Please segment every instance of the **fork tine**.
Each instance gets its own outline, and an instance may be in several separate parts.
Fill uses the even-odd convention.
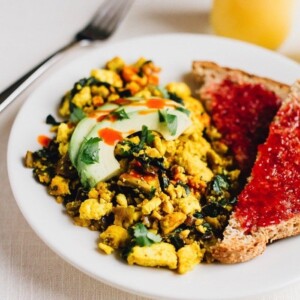
[[[115,29],[123,19],[133,2],[133,0],[110,0],[110,2],[104,13],[106,15],[100,14],[92,21],[91,25],[99,30],[108,32],[109,34],[115,30]]]
[[[84,30],[80,31],[76,36],[77,40],[86,39],[95,40],[99,40],[107,38],[117,27],[123,19],[134,0],[106,0],[98,9],[95,14],[90,23],[86,26]]]
[[[126,14],[133,2],[133,0],[123,0],[118,2],[118,6],[116,6],[116,10],[115,13],[111,12],[107,18],[106,23],[106,25],[104,21],[103,23],[103,27],[106,26],[106,30],[109,32],[113,32],[118,26],[125,16]]]
[[[90,21],[88,25],[86,26],[94,25],[100,18],[100,20],[104,18],[107,13],[112,9],[114,8],[114,6],[120,1],[112,0],[107,0],[102,3],[102,4],[96,11],[93,17]]]

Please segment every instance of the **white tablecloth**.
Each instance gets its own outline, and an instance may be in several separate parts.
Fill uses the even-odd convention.
[[[21,96],[0,115],[0,172],[1,176],[0,183],[0,299],[31,299],[35,300],[46,299],[72,299],[141,300],[145,298],[129,294],[108,286],[89,277],[65,262],[48,248],[36,235],[26,222],[19,210],[13,197],[9,184],[6,167],[6,151],[9,132],[16,114],[22,103],[28,95],[44,78],[43,76],[39,81]],[[0,0],[0,90],[2,90],[38,62],[71,39],[72,35],[85,24],[101,1],[97,0],[66,0],[62,1],[56,0],[48,1],[34,0],[18,1]],[[122,25],[111,39],[106,43],[149,34],[175,32],[202,33],[211,33],[209,25],[209,18],[210,0],[137,0]],[[288,39],[278,51],[300,62],[300,5],[298,5],[293,29]],[[300,282],[275,292],[250,298],[252,300],[293,300],[300,299]],[[86,51],[86,49],[79,49],[69,54],[52,69],[53,71],[67,61]]]

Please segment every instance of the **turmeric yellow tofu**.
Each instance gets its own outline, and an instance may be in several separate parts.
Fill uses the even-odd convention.
[[[62,177],[63,176],[56,175],[56,176],[52,178],[51,182],[48,189],[49,190],[49,194],[55,196],[59,196],[66,195],[70,194],[69,185],[69,180]]]
[[[105,215],[111,212],[112,210],[112,203],[99,203],[97,199],[88,199],[83,202],[82,203],[79,210],[81,220],[82,219],[95,220],[99,220]]]
[[[136,214],[134,206],[122,207],[123,206],[118,206],[113,208],[114,218],[114,224],[117,225],[121,226],[127,229],[128,227],[134,223],[137,213]]]
[[[83,87],[78,94],[77,94],[73,97],[72,102],[74,104],[78,107],[82,107],[91,103],[92,99],[90,87]]]
[[[146,200],[144,204],[142,206],[142,212],[144,215],[148,215],[154,210],[159,207],[161,203],[161,199],[157,197],[155,197],[150,200],[151,201]]]
[[[100,234],[100,242],[98,246],[101,249],[108,254],[110,254],[111,253],[113,249],[117,249],[120,247],[124,246],[127,241],[129,237],[127,230],[120,226],[116,225],[110,225],[105,231]]]
[[[185,214],[192,214],[196,212],[201,210],[200,203],[199,199],[190,194],[188,197],[178,199],[177,202],[178,205],[181,211]]]
[[[185,220],[187,216],[184,213],[180,212],[175,212],[170,214],[169,214],[162,218],[160,222],[160,225],[164,234],[167,234],[171,232],[182,224]]]
[[[91,72],[91,76],[95,77],[97,79],[102,82],[106,82],[114,86],[118,87],[122,87],[123,84],[121,79],[119,75],[115,72],[110,70],[102,69],[93,69]]]
[[[128,255],[127,260],[128,264],[132,265],[135,264],[142,266],[151,267],[166,267],[170,269],[177,269],[177,257],[175,247],[171,244],[162,242],[164,243],[158,243],[143,247],[137,246],[133,247],[132,252]]]
[[[204,255],[204,250],[200,249],[200,246],[195,242],[193,243],[185,246],[179,249],[177,253],[178,259],[178,268],[177,270],[179,274],[183,274],[193,269],[195,265],[199,264],[202,260]]]

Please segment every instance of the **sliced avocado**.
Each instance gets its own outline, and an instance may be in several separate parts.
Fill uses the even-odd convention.
[[[149,109],[149,107],[142,105],[134,105],[122,106],[122,107],[128,115],[129,119],[115,120],[111,120],[107,119],[97,123],[84,138],[87,142],[90,138],[101,137],[100,131],[106,128],[113,131],[121,134],[121,139],[123,139],[135,132],[141,131],[143,125],[148,127],[148,129],[159,132],[167,140],[172,140],[177,138],[190,126],[191,121],[185,113],[177,109],[180,106],[178,104],[168,107],[168,113],[177,118],[176,132],[171,133],[166,123],[161,120],[159,113],[159,109]],[[114,148],[118,141],[117,139],[113,144],[106,143],[108,142],[103,139],[98,142],[99,156],[99,160],[91,164],[85,163],[82,152],[85,143],[81,143],[80,149],[76,151],[78,153],[75,165],[80,176],[83,185],[93,187],[100,181],[107,180],[120,172],[120,166],[114,155]]]
[[[77,125],[73,133],[70,141],[69,150],[69,156],[72,163],[74,166],[77,157],[78,151],[80,147],[82,142],[87,135],[97,122],[97,120],[93,118],[83,118]]]
[[[69,156],[71,161],[74,166],[76,166],[76,160],[78,153],[80,147],[85,138],[97,122],[97,117],[98,119],[103,111],[103,115],[107,115],[112,111],[117,108],[118,108],[118,105],[114,104],[107,103],[100,107],[98,109],[96,112],[94,117],[87,117],[82,119],[77,125],[73,133],[70,141],[69,152]],[[99,112],[99,114],[96,113]]]

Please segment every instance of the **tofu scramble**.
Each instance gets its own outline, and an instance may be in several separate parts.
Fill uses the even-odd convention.
[[[99,231],[98,249],[106,255],[116,252],[130,265],[168,268],[182,274],[193,269],[199,262],[213,262],[210,250],[222,235],[236,201],[239,171],[227,146],[220,142],[221,135],[211,124],[209,115],[205,111],[200,101],[192,97],[190,88],[184,82],[172,82],[164,86],[160,85],[158,76],[160,69],[151,61],[141,58],[133,64],[126,64],[120,57],[115,57],[102,68],[92,70],[90,77],[79,80],[62,98],[58,111],[59,116],[65,121],[58,121],[51,115],[47,116],[46,121],[51,127],[52,137],[39,136],[38,140],[43,147],[35,152],[27,151],[25,158],[25,166],[33,169],[34,178],[40,183],[46,186],[48,193],[64,206],[67,213],[76,225]]]

